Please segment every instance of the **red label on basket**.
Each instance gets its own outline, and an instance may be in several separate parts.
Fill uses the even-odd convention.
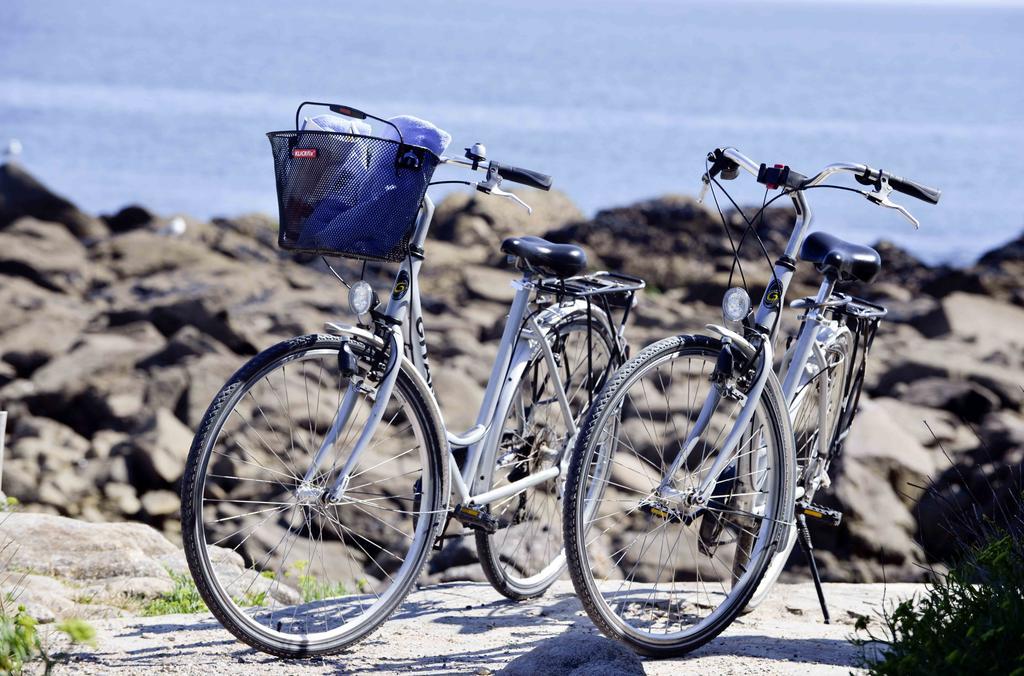
[[[317,148],[296,148],[292,150],[292,157],[297,159],[308,158],[317,158]]]

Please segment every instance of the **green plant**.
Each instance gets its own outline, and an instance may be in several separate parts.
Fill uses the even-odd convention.
[[[882,636],[871,635],[857,642],[866,648],[870,646],[881,650],[864,651],[864,666],[873,674],[979,673],[1024,675],[1024,577],[1024,543],[1004,533],[993,537],[929,587],[923,596],[903,602],[883,612],[884,632]],[[867,622],[858,622],[858,629],[864,630]]]
[[[61,622],[56,626],[57,630],[64,634],[75,644],[84,644],[92,646],[96,646],[96,631],[94,627],[84,620],[77,618],[71,618]]]
[[[301,594],[304,602],[306,603],[344,596],[349,593],[346,588],[342,583],[325,583],[310,575],[302,575],[298,579]]]
[[[0,610],[0,673],[9,674],[21,674],[26,663],[38,658],[43,659],[45,674],[52,670],[52,661],[44,649],[37,627],[37,621],[27,613],[23,605],[19,605],[13,614],[6,612],[6,608]]]
[[[235,603],[241,606],[263,606],[267,597],[267,591],[254,592],[250,591],[244,594],[242,598],[234,598]]]
[[[192,614],[206,611],[207,607],[203,601],[190,575],[168,571],[174,583],[174,588],[170,591],[149,602],[142,610],[142,615],[149,616],[172,614]]]
[[[11,601],[9,594],[4,603],[0,604],[0,673],[4,674],[21,675],[27,665],[36,661],[41,662],[44,674],[49,674],[58,661],[57,656],[51,655],[47,649],[40,631],[38,621],[28,613],[23,605],[19,605],[14,613],[7,611]],[[67,619],[56,626],[56,630],[66,635],[73,644],[81,644],[96,645],[95,628],[86,621],[79,619]]]

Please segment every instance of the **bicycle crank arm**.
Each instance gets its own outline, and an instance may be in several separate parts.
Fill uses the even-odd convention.
[[[400,332],[396,327],[390,334],[390,353],[384,376],[378,386],[375,400],[359,437],[342,469],[328,491],[327,498],[329,502],[338,502],[342,500],[350,479],[350,474],[361,456],[368,446],[383,416],[385,409],[388,404],[400,370],[400,361],[402,353]]]

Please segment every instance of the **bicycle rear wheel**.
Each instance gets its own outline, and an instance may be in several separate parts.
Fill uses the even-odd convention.
[[[212,613],[239,639],[264,652],[289,657],[321,655],[341,651],[375,630],[406,597],[428,554],[447,503],[447,463],[440,444],[441,432],[421,384],[403,369],[371,442],[350,473],[343,499],[335,503],[326,497],[337,471],[344,465],[370,411],[373,382],[365,380],[348,423],[310,481],[302,481],[352,381],[339,373],[340,338],[313,334],[283,342],[256,356],[230,379],[212,403],[192,444],[182,488],[183,537],[186,556],[198,589]],[[347,343],[359,362],[358,374],[365,377],[373,348],[354,340]]]
[[[777,381],[772,376],[758,401],[753,418],[726,468],[719,476],[709,504],[690,517],[657,502],[655,490],[690,432],[712,385],[708,379],[721,348],[719,341],[699,336],[678,336],[655,343],[630,360],[607,385],[589,414],[571,458],[566,489],[565,531],[567,560],[574,585],[589,616],[606,635],[623,641],[642,654],[662,657],[683,654],[711,640],[730,624],[758,585],[791,512],[793,493],[792,441]],[[699,485],[716,459],[720,441],[728,435],[741,405],[724,398],[673,482],[683,492]]]
[[[823,347],[824,367],[816,361],[809,364],[807,372],[790,408],[790,412],[795,443],[797,481],[796,486],[797,494],[809,501],[815,496],[812,484],[816,474],[828,466],[820,464],[830,462],[839,431],[851,349],[851,333],[844,328],[836,333],[831,341]],[[798,537],[797,530],[793,529],[776,552],[757,589],[746,605],[745,612],[753,611],[765,600],[787,564]],[[822,401],[826,406],[822,416]]]
[[[499,521],[496,533],[476,532],[476,546],[485,575],[495,589],[510,599],[521,600],[542,595],[565,570],[562,514],[566,459],[570,446],[574,441],[555,393],[555,387],[543,354],[538,350],[525,369],[506,410],[495,418],[504,420],[502,437],[496,453],[490,488],[498,488],[548,468],[561,467],[561,474],[489,505],[489,513]],[[558,377],[564,390],[577,428],[596,393],[617,364],[614,336],[606,315],[596,310],[589,324],[585,315],[572,317],[551,329],[553,353],[558,364]]]

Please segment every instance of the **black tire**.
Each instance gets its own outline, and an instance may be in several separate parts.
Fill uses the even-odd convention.
[[[499,529],[492,534],[477,530],[475,537],[480,563],[490,584],[505,597],[519,601],[541,596],[565,571],[562,513],[565,471],[559,476],[525,490],[513,497],[489,506],[489,513],[499,521]],[[564,466],[571,442],[560,407],[547,380],[550,376],[542,354],[538,348],[516,385],[516,391],[505,410],[497,413],[494,419],[505,421],[488,490],[525,476],[531,472],[558,464]],[[613,330],[605,313],[595,309],[592,314],[590,344],[585,343],[589,323],[585,314],[572,316],[552,328],[554,354],[562,361],[560,375],[578,428],[590,403],[620,362]],[[527,421],[519,418],[528,418],[531,426],[525,434],[514,429]],[[592,348],[589,361],[578,350]],[[550,442],[557,444],[557,454],[551,454]],[[591,383],[586,382],[587,370],[592,374]]]
[[[401,441],[415,437],[419,452],[413,460],[403,459],[400,467],[405,468],[409,462],[422,462],[422,469],[413,469],[419,479],[398,474],[404,484],[408,483],[410,496],[380,497],[382,509],[397,514],[395,523],[412,530],[414,535],[406,555],[392,577],[378,561],[385,559],[382,554],[371,560],[371,541],[352,529],[353,521],[346,526],[341,515],[343,506],[318,503],[314,500],[300,501],[297,482],[302,466],[292,476],[292,480],[278,478],[288,473],[266,474],[265,484],[278,484],[264,489],[283,496],[280,503],[264,503],[284,505],[287,498],[295,501],[288,506],[275,508],[234,547],[232,556],[242,560],[243,574],[250,578],[249,586],[268,586],[261,580],[256,580],[253,574],[272,581],[255,603],[250,597],[240,600],[237,589],[222,581],[225,548],[241,536],[240,528],[224,546],[220,546],[221,539],[211,543],[207,541],[207,531],[217,533],[213,520],[204,525],[204,507],[209,512],[207,490],[212,495],[231,494],[227,487],[232,485],[227,479],[234,479],[238,486],[244,480],[259,482],[258,478],[243,479],[245,472],[252,473],[253,457],[240,441],[233,442],[242,451],[232,466],[246,470],[226,473],[214,463],[225,462],[220,456],[229,457],[223,451],[213,452],[231,414],[247,395],[261,407],[252,390],[265,379],[273,389],[271,377],[280,368],[281,382],[288,383],[285,366],[315,358],[337,367],[337,353],[343,342],[339,337],[327,335],[307,335],[282,342],[257,355],[232,376],[216,396],[207,411],[192,444],[181,488],[182,506],[182,531],[185,555],[198,591],[215,617],[238,639],[263,652],[282,657],[310,657],[338,653],[365,638],[380,626],[405,598],[417,578],[428,555],[447,507],[448,485],[447,453],[441,451],[443,434],[432,407],[422,394],[424,386],[404,369],[398,373],[393,396],[387,403],[407,416],[409,432],[402,430]],[[367,556],[366,570],[372,562],[391,582],[367,583],[367,577],[353,577],[358,593],[345,588],[343,580],[334,584],[329,576],[326,583],[313,575],[316,552],[302,566],[297,559],[292,565],[299,566],[287,583],[281,581],[290,575],[288,569],[275,571],[273,578],[268,577],[272,549],[263,562],[247,561],[244,547],[257,528],[272,518],[271,527],[278,527],[284,519],[283,510],[287,510],[288,520],[285,542],[292,531],[294,514],[298,511],[305,521],[298,525],[290,546],[280,563],[282,569],[287,566],[288,555],[301,538],[310,543],[319,542],[327,552],[327,538],[332,537],[328,526],[334,529],[338,539],[329,542],[335,549],[326,556],[321,552],[320,561],[326,574],[328,562],[336,563],[330,556],[340,548],[346,547],[354,551],[357,545]],[[296,450],[295,439],[306,433],[305,427],[293,432],[291,451],[285,451],[285,442],[278,443],[276,430],[267,414],[260,411],[275,435],[266,447],[282,464],[273,466],[288,469],[305,457],[298,450],[310,455],[309,449],[315,447],[318,429],[311,426],[321,411],[318,399],[316,412],[310,415],[310,446]],[[257,616],[265,615],[264,607],[269,599],[276,601],[290,585],[298,585],[290,621],[284,614],[285,601],[281,600],[282,610],[274,626],[274,607],[272,605],[267,627],[261,624]],[[359,363],[360,372],[365,373],[367,356],[373,351],[368,345],[355,339],[348,342]],[[331,603],[346,607],[342,612],[339,627],[322,632],[312,633],[338,617]],[[318,485],[325,488],[339,462],[335,458],[335,464],[323,474],[323,483]],[[366,506],[372,501],[352,498],[350,504]],[[303,365],[302,383],[311,381]],[[356,540],[354,545],[346,538],[363,537],[363,544]],[[353,576],[361,575],[359,568],[352,568]],[[369,588],[376,599],[371,599],[363,584]],[[350,610],[356,613],[354,621],[348,619]],[[364,489],[352,493],[369,494],[369,489]],[[381,442],[379,432],[374,437],[375,444]],[[325,518],[321,518],[313,510],[322,510]],[[354,428],[359,418],[353,417],[351,421]],[[260,448],[261,457],[271,458]],[[261,467],[256,474],[265,473],[265,469]],[[230,438],[232,433],[225,431],[225,437]],[[284,456],[279,456],[275,446]],[[299,610],[304,614],[298,619]]]
[[[765,457],[775,467],[764,481],[768,486],[754,555],[737,579],[725,579],[731,586],[722,594],[724,601],[690,628],[658,637],[652,632],[640,631],[621,618],[601,594],[594,569],[602,564],[599,556],[592,562],[587,548],[596,544],[605,533],[592,534],[587,527],[587,514],[594,516],[593,523],[610,517],[621,524],[619,515],[602,515],[602,505],[586,503],[608,499],[607,485],[617,486],[611,469],[598,470],[609,482],[597,491],[590,472],[597,462],[612,464],[620,429],[625,427],[624,406],[629,388],[642,381],[642,377],[675,357],[695,357],[713,362],[722,348],[720,341],[704,336],[675,336],[649,346],[624,365],[603,390],[588,415],[572,455],[567,478],[565,524],[567,562],[574,586],[589,617],[605,635],[627,644],[640,654],[661,658],[682,655],[710,642],[735,619],[755,589],[784,533],[783,519],[791,521],[794,485],[792,437],[779,385],[773,374],[764,389],[755,418],[764,422],[753,434],[766,435]],[[662,611],[651,605],[651,615],[662,613],[672,627],[679,617],[689,618],[695,614],[685,609],[686,588],[676,591],[677,572],[670,573],[671,587]],[[704,527],[710,515],[724,520],[727,510],[716,514],[706,511],[693,520],[695,532]],[[687,523],[660,517],[659,526],[647,534],[670,527],[691,528]],[[614,591],[615,606],[627,611],[637,604]],[[656,519],[633,506],[623,513],[630,519]],[[630,575],[645,554],[646,536]],[[613,558],[622,548],[609,557],[612,577],[619,562]],[[663,563],[655,575],[655,591],[665,567]],[[666,419],[674,414],[671,406],[666,406]],[[626,500],[613,499],[612,503],[632,503]],[[698,585],[701,579],[698,564],[696,578]],[[646,614],[647,602],[640,609]]]

